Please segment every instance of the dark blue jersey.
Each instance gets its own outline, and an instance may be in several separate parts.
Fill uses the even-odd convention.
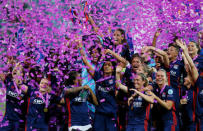
[[[28,97],[29,95],[28,102],[28,108],[27,121],[27,125],[32,125],[36,127],[42,128],[46,128],[48,125],[48,112],[46,111],[44,111],[46,107],[45,108],[45,103],[47,100],[48,106],[47,104],[47,108],[49,107],[50,103],[59,103],[60,99],[59,97],[55,96],[55,95],[50,93],[42,95],[38,91],[31,88],[29,88],[28,91]]]
[[[195,122],[196,118],[196,103],[197,93],[195,88],[191,86],[188,90],[187,87],[183,86],[182,89],[181,93],[182,92],[181,96],[182,94],[182,99],[186,99],[187,100],[187,104],[182,105],[182,116],[185,122],[186,120],[188,123],[193,122]]]
[[[195,87],[197,90],[197,97],[196,110],[197,116],[202,119],[203,117],[203,78],[199,76],[195,83]]]
[[[21,91],[19,93],[19,95],[15,87],[11,77],[7,77],[5,80],[6,92],[6,104],[5,117],[7,120],[16,121],[24,121],[25,119],[25,115],[24,111],[26,111],[24,104],[25,104],[25,98],[26,98],[25,94]],[[21,89],[17,89],[19,90]]]
[[[120,45],[115,46],[111,39],[109,37],[105,37],[103,41],[104,41],[103,47],[106,49],[110,49],[115,51],[115,52],[123,57],[130,62],[131,60],[130,49],[129,51],[128,45],[129,47],[128,43],[124,43]]]
[[[146,127],[147,127],[149,119],[150,113],[150,104],[144,100],[141,96],[136,96],[133,101],[130,107],[129,106],[128,119],[128,125],[146,125]]]
[[[180,88],[180,82],[181,76],[184,72],[184,65],[183,61],[177,60],[175,61],[170,63],[170,79],[169,77],[170,81],[170,86],[176,89],[176,88]]]
[[[199,73],[201,74],[203,71],[203,56],[202,55],[198,55],[197,57],[193,59],[193,61],[198,70]]]
[[[168,102],[168,100],[173,102],[173,106],[171,110],[168,110],[159,104],[159,103],[153,105],[156,107],[158,114],[156,114],[156,118],[157,117],[159,121],[166,121],[170,120],[171,121],[175,124],[177,124],[177,120],[175,111],[176,111],[175,103],[174,92],[173,88],[169,86],[166,85],[165,88],[163,86],[164,90],[163,88],[161,92],[161,90],[156,84],[154,86],[153,84],[154,90],[153,92],[155,93],[156,97],[157,96],[162,100],[166,102],[167,100]]]
[[[69,127],[74,126],[84,126],[90,124],[90,118],[89,120],[88,110],[87,101],[89,94],[89,92],[84,90],[81,90],[81,91],[75,94],[70,94],[67,96],[65,96],[66,107],[68,112],[68,125]],[[76,88],[78,87],[74,87],[68,86],[70,87],[65,87],[68,88]]]
[[[95,71],[95,73],[93,79],[95,80],[96,84],[96,96],[99,104],[96,107],[96,112],[108,115],[115,116],[117,111],[117,106],[115,96],[115,77],[113,76],[109,76],[111,77],[104,78],[101,71],[99,70],[100,71]]]
[[[134,87],[134,85],[133,72],[132,67],[126,67],[126,68],[123,79],[124,79],[125,82],[127,87]]]

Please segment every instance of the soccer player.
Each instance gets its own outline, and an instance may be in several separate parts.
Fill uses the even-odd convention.
[[[200,54],[200,45],[197,43],[192,41],[190,42],[189,42],[187,46],[189,55],[190,55],[193,60],[194,63],[197,68],[199,73],[201,74],[203,71],[203,56],[201,55]]]
[[[112,59],[106,59],[103,63],[103,65],[101,69],[94,69],[87,60],[86,56],[82,53],[81,53],[83,57],[82,56],[84,64],[87,66],[87,69],[90,74],[96,82],[96,95],[98,102],[98,106],[97,104],[95,114],[94,125],[93,130],[100,131],[106,130],[107,131],[115,131],[117,130],[116,123],[117,118],[116,114],[117,110],[116,97],[115,99],[116,94],[115,79],[115,66],[114,68],[115,63],[110,60]],[[126,64],[126,60],[118,55],[114,52],[110,50],[106,49],[108,50],[105,50],[105,54],[109,53],[115,57],[118,61],[120,61],[124,64]]]
[[[37,130],[43,131],[47,131],[48,129],[48,123],[49,115],[48,117],[49,105],[52,103],[59,103],[61,102],[61,98],[56,96],[54,93],[50,93],[51,91],[50,83],[48,79],[46,78],[42,78],[39,85],[39,89],[38,87],[29,87],[24,85],[20,87],[23,92],[27,94],[29,96],[28,101],[27,118],[26,125],[25,129],[28,131]]]
[[[176,111],[175,103],[174,92],[173,88],[167,85],[167,78],[165,70],[161,69],[157,72],[156,77],[156,82],[153,86],[154,90],[153,92],[155,93],[150,92],[150,93],[153,97],[155,101],[153,102],[155,103],[153,107],[156,111],[156,114],[152,116],[155,116],[157,121],[157,127],[156,127],[158,131],[165,131],[178,130],[179,128],[177,124],[177,119],[175,111]]]
[[[146,131],[150,130],[150,126],[149,122],[150,118],[150,103],[153,103],[153,97],[146,95],[146,92],[142,90],[148,85],[148,81],[145,75],[141,73],[137,73],[139,74],[134,75],[134,86],[129,90],[127,89],[129,88],[123,85],[118,81],[117,82],[117,86],[122,90],[127,93],[131,90],[135,92],[128,100],[129,111],[128,112],[128,122],[126,131]],[[118,70],[117,73],[119,73]],[[119,79],[118,77],[117,79]]]
[[[23,130],[25,125],[25,112],[24,110],[26,97],[25,93],[19,88],[24,84],[23,81],[23,68],[21,64],[19,63],[17,63],[12,72],[13,73],[6,76],[3,73],[1,76],[2,82],[3,80],[6,87],[6,109],[5,114],[3,120],[1,124],[0,130],[3,131],[8,131],[12,130],[19,131]]]
[[[194,119],[198,120],[197,121],[196,125],[193,125],[197,128],[193,128],[199,130],[203,130],[203,116],[202,118],[203,114],[203,79],[201,75],[201,74],[198,73],[198,69],[197,68],[193,62],[193,61],[189,55],[187,48],[184,42],[178,40],[177,43],[181,48],[183,51],[183,53],[186,59],[185,59],[189,65],[189,72],[191,75],[191,77],[194,83],[194,89],[196,93],[196,97],[197,98],[193,99],[193,103],[197,105],[193,108],[196,108],[195,112],[196,116],[197,117],[192,119]],[[194,115],[193,116],[194,118]]]
[[[80,73],[77,71],[71,71],[69,74],[69,78],[66,82],[66,88],[64,89],[65,95],[65,102],[68,113],[68,126],[70,131],[88,131],[92,130],[92,128],[89,117],[88,111],[87,100],[95,105],[98,105],[97,99],[90,87],[86,85],[84,86],[82,86],[82,81]]]

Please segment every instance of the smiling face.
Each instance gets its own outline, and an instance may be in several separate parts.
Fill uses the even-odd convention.
[[[156,75],[156,82],[159,86],[160,87],[166,84],[166,80],[167,80],[165,72],[161,70],[159,70]]]
[[[134,85],[136,89],[141,89],[143,87],[145,82],[140,75],[136,75],[134,79]]]
[[[113,71],[113,65],[111,61],[106,61],[104,64],[103,68],[104,72],[104,73],[109,74],[111,74]]]
[[[193,42],[189,42],[188,47],[188,51],[189,55],[193,55],[191,56],[196,55],[198,54],[198,49],[195,43]]]
[[[119,30],[116,30],[113,35],[113,40],[115,45],[123,44],[122,43],[122,42],[124,39],[124,37]]]
[[[48,92],[49,88],[50,90],[49,84],[50,86],[48,79],[44,78],[42,79],[41,80],[39,86],[39,90],[42,92]]]
[[[98,50],[95,48],[92,50],[91,58],[92,56],[92,61],[93,63],[97,63],[100,55]]]
[[[20,84],[22,84],[23,78],[23,69],[22,65],[18,64],[19,65],[16,65],[12,72],[12,75],[13,79],[17,85]]]

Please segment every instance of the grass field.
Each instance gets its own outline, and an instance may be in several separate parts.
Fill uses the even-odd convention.
[[[6,101],[5,96],[5,89],[0,88],[0,122],[2,120],[5,110],[5,99]]]

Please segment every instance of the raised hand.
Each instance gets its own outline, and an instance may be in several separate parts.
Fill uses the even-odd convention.
[[[186,42],[184,42],[181,40],[177,39],[176,42],[179,47],[184,51],[188,50],[187,49],[187,47],[185,43]]]
[[[151,51],[151,46],[145,46],[142,48],[142,52],[145,53],[147,53],[150,49]]]
[[[162,31],[163,30],[159,29],[155,32],[155,36],[158,37]]]
[[[89,90],[91,88],[87,85],[86,85],[82,87],[86,90]]]
[[[106,54],[110,53],[111,55],[111,50],[109,49],[105,49],[104,52]]]
[[[121,73],[123,68],[124,67],[118,66],[116,68],[116,73]]]
[[[132,100],[133,100],[133,97],[129,97],[131,98],[128,98],[128,107],[130,105]]]

